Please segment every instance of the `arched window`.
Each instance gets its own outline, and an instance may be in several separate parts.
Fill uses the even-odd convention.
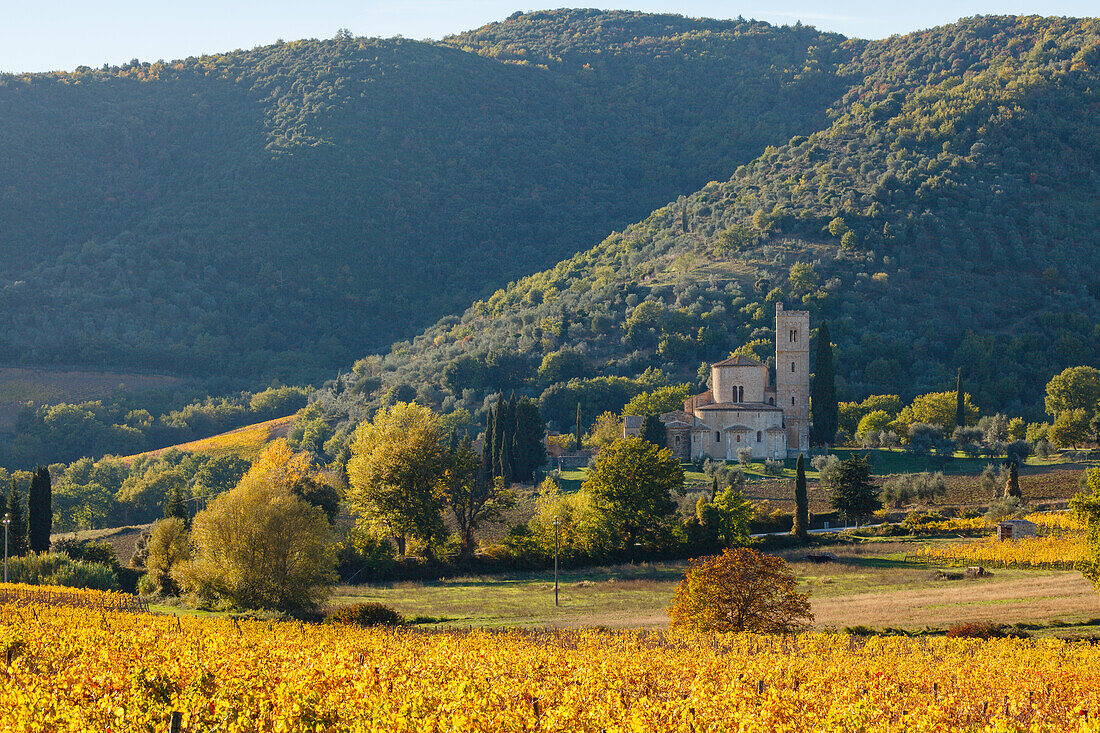
[[[792,373],[795,372],[795,362],[792,362],[791,365],[791,371]]]
[[[736,437],[736,442],[741,442],[740,439],[742,437],[738,434]]]
[[[737,389],[737,402],[744,402],[744,386],[739,386],[735,389]]]
[[[775,398],[773,397],[771,398],[769,398],[769,405],[775,406]]]
[[[793,395],[791,398],[791,402],[792,406],[795,405],[795,398]]]
[[[789,342],[797,342],[798,338],[798,334],[797,329],[792,329],[789,333]]]
[[[715,442],[720,442],[721,440],[721,436],[720,432],[716,431],[715,434]]]
[[[756,442],[760,443],[761,441],[762,443],[762,433],[761,431],[757,431],[756,438]]]

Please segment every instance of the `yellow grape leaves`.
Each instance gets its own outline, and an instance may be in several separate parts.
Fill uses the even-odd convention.
[[[880,637],[860,638],[824,633],[797,636],[697,635],[628,631],[456,631],[388,630],[309,624],[159,616],[40,605],[0,608],[0,731],[164,731],[171,710],[181,711],[187,731],[739,731],[1100,731],[1100,649],[1089,644],[1055,641]]]

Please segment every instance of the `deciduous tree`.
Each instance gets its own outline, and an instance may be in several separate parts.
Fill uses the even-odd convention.
[[[682,488],[684,477],[680,463],[667,448],[660,448],[640,438],[620,438],[604,446],[596,458],[595,465],[582,487],[591,495],[594,509],[600,516],[609,535],[607,539],[610,546],[618,548],[629,548],[638,543],[651,546],[659,535],[662,523],[675,512],[676,506],[670,494]]]
[[[745,548],[731,548],[719,556],[693,561],[677,589],[669,612],[672,628],[703,632],[791,633],[804,629],[813,619],[807,595],[797,591],[797,580],[786,561]]]
[[[329,588],[336,579],[332,530],[322,510],[299,498],[282,482],[254,467],[234,489],[220,495],[194,519],[192,535],[195,551],[194,559],[177,565],[171,575],[182,587],[207,600],[226,602],[238,608],[292,610],[317,606],[326,596]]]
[[[387,527],[403,556],[406,551],[406,539],[411,536],[419,540],[427,554],[446,533],[441,516],[444,501],[437,488],[446,464],[438,418],[430,408],[413,403],[399,402],[392,407],[379,409],[372,421],[361,424],[354,434],[347,470],[350,484],[348,501],[360,514],[379,521]]]

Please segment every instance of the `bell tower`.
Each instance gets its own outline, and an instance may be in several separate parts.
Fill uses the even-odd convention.
[[[776,304],[776,406],[783,409],[787,440],[788,456],[796,456],[801,452],[806,453],[809,449],[810,390],[809,361],[810,324],[808,311],[785,311],[781,302]]]

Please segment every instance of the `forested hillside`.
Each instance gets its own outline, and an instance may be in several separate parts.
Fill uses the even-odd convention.
[[[603,409],[618,410],[633,393],[667,382],[702,386],[700,365],[746,343],[761,357],[772,353],[774,302],[808,308],[815,325],[827,319],[836,347],[840,398],[855,399],[874,393],[912,394],[953,387],[957,367],[962,367],[967,390],[984,411],[1005,410],[1034,419],[1042,413],[1042,388],[1051,375],[1072,364],[1100,364],[1100,70],[1100,21],[979,16],[928,31],[866,44],[841,44],[838,54],[852,53],[835,75],[852,81],[829,108],[829,122],[762,149],[759,155],[688,197],[682,197],[550,269],[514,283],[381,356],[361,359],[352,373],[317,394],[312,411],[355,421],[377,404],[413,396],[448,411],[464,407],[474,419],[495,392],[539,395],[544,414],[557,428],[569,430],[579,401],[590,418]],[[524,42],[550,58],[560,51],[519,30],[491,50],[521,58]]]
[[[755,22],[698,20],[620,12],[556,11],[523,15],[440,43],[352,38],[302,41],[180,61],[0,77],[0,358],[7,364],[56,364],[152,370],[203,377],[211,390],[320,379],[371,350],[380,350],[523,275],[548,267],[676,196],[748,163],[766,146],[826,125],[825,109],[846,90],[861,43],[802,27],[778,28]]]

